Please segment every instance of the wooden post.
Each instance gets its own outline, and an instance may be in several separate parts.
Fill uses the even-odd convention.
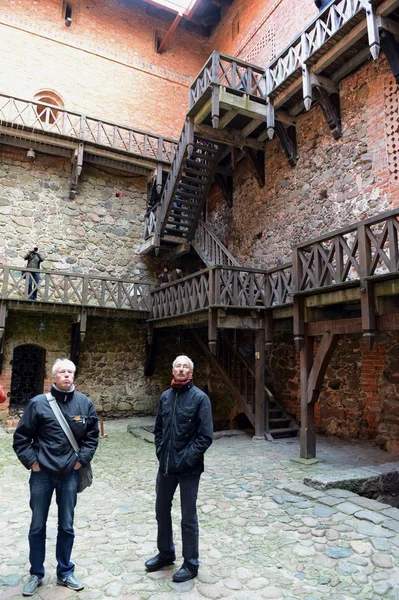
[[[208,345],[211,353],[216,357],[217,347],[217,309],[211,308],[209,309],[208,324]]]
[[[212,126],[214,129],[218,128],[219,122],[219,98],[220,94],[219,71],[220,53],[215,51],[214,51],[212,55],[212,98],[211,102],[212,106],[211,110]]]
[[[265,391],[264,387],[265,383],[264,381],[265,375],[265,328],[260,328],[255,331],[255,436],[260,437],[264,435],[265,429]]]
[[[361,225],[358,230],[360,274],[361,304],[362,323],[363,337],[365,341],[367,349],[371,350],[374,344],[376,324],[375,318],[374,285],[365,278],[370,275],[371,257],[371,245],[370,240],[367,235],[366,225]]]
[[[306,331],[300,353],[300,384],[301,406],[300,452],[300,458],[314,458],[316,455],[316,438],[314,420],[314,404],[308,404],[308,384],[309,376],[313,362],[313,338],[307,336]]]

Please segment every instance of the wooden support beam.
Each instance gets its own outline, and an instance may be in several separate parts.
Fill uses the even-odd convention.
[[[241,132],[234,130],[229,131],[225,130],[215,129],[209,126],[202,124],[198,124],[194,123],[194,132],[199,136],[219,144],[224,144],[235,147],[241,148],[244,146],[250,147],[256,150],[263,150],[265,145],[264,142],[260,142],[257,140],[243,136]]]
[[[239,110],[230,110],[221,118],[220,118],[218,127],[219,129],[223,129],[239,114]]]
[[[313,89],[314,96],[321,108],[326,120],[327,124],[331,131],[334,139],[339,139],[342,134],[340,110],[339,94],[334,94],[330,95],[326,89],[316,84]]]
[[[267,355],[271,354],[273,347],[273,315],[271,311],[267,311],[265,314],[265,348]]]
[[[76,195],[79,178],[81,174],[83,165],[84,149],[84,143],[81,141],[75,151],[71,161],[72,165],[72,169],[70,181],[70,190],[69,195],[70,199],[74,199]]]
[[[301,418],[300,441],[300,458],[315,458],[316,454],[316,437],[314,419],[314,404],[308,403],[308,383],[313,361],[313,338],[308,337],[305,333],[300,351],[300,383],[301,405]]]
[[[265,100],[259,99],[259,101],[252,100],[248,95],[238,96],[232,93],[224,87],[221,87],[219,99],[220,101],[220,107],[226,110],[237,110],[239,114],[264,121],[266,120],[267,109]]]
[[[385,55],[393,75],[397,84],[399,84],[399,45],[396,41],[394,35],[388,31],[382,29],[381,34],[381,47]]]
[[[231,208],[233,203],[233,178],[231,174],[226,176],[221,173],[215,172],[215,180],[219,186],[222,192],[224,199],[226,202],[227,206]]]
[[[264,187],[265,183],[265,168],[264,153],[260,152],[256,153],[252,148],[247,147],[243,147],[242,150],[249,162],[260,187]]]
[[[291,166],[295,166],[297,159],[296,128],[291,126],[285,128],[279,121],[275,121],[275,132],[279,140]]]
[[[216,357],[217,345],[217,325],[218,313],[217,309],[209,309],[208,322],[208,346],[211,353]]]
[[[86,308],[82,308],[80,316],[80,339],[82,343],[84,341],[87,329],[87,310]]]
[[[332,355],[337,345],[339,337],[338,335],[326,329],[321,341],[308,378],[307,395],[307,402],[313,404],[318,400],[327,368]]]
[[[156,345],[158,333],[151,323],[147,323],[146,340],[145,356],[144,367],[144,376],[147,377],[152,376],[154,371],[155,365],[155,359]]]
[[[180,22],[182,18],[182,15],[178,13],[172,23],[170,27],[157,50],[157,53],[161,54],[166,51],[169,42],[175,30]]]
[[[369,275],[371,259],[371,243],[366,227],[363,223],[358,229],[359,251],[359,263],[361,267],[361,277],[360,286],[361,294],[360,298],[361,304],[362,322],[363,336],[368,350],[371,350],[374,344],[376,324],[375,319],[375,307],[373,283],[365,278]]]
[[[80,342],[81,344],[80,335],[80,322],[79,320],[72,323],[71,328],[71,332],[70,355],[70,360],[74,363],[76,367],[77,372],[79,367],[80,349]]]
[[[255,436],[258,437],[263,436],[265,431],[265,328],[255,330]]]
[[[5,301],[1,301],[0,306],[0,340],[2,340],[4,335],[6,323],[7,313],[7,309]]]

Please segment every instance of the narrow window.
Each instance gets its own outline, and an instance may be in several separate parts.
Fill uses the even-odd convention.
[[[239,15],[237,14],[234,18],[232,24],[232,39],[234,40],[237,36],[238,35],[240,30]]]

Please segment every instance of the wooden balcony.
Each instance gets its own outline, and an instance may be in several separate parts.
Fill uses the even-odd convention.
[[[71,196],[75,194],[78,180],[84,161],[130,173],[148,176],[153,171],[157,174],[158,181],[162,181],[162,170],[168,170],[174,156],[176,145],[175,140],[130,127],[102,120],[57,106],[9,96],[5,94],[0,94],[0,142],[8,145],[26,148],[52,155],[63,156],[72,159]]]
[[[150,293],[151,283],[91,275],[83,275],[61,271],[40,270],[40,283],[36,283],[32,275],[35,270],[5,265],[0,265],[0,300],[4,318],[6,309],[42,311],[61,313],[78,313],[83,310],[88,314],[95,314],[105,316],[117,316],[145,320],[149,317],[151,302]],[[37,295],[36,300],[29,299],[32,293]],[[0,323],[0,329],[5,325]]]

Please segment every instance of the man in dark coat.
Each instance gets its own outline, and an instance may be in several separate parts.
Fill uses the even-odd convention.
[[[37,246],[34,246],[32,250],[26,254],[24,258],[27,262],[26,267],[30,269],[37,269],[37,271],[30,271],[25,273],[25,277],[28,278],[28,299],[35,300],[37,299],[37,293],[38,287],[40,280],[40,273],[39,271],[41,262],[44,260],[42,256],[39,252]]]
[[[201,474],[204,470],[204,453],[212,443],[213,437],[212,413],[209,397],[192,383],[194,364],[188,356],[178,356],[172,366],[172,387],[164,392],[161,396],[154,429],[156,453],[159,463],[159,469],[156,482],[156,517],[158,524],[157,544],[159,553],[144,563],[148,571],[155,571],[165,566],[173,564],[176,558],[172,529],[171,510],[173,497],[178,484],[180,489],[181,508],[182,518],[181,522],[183,555],[184,561],[182,566],[171,578],[177,582],[187,581],[197,576],[199,564],[199,532],[196,506],[199,483]]]
[[[75,390],[74,383],[75,365],[69,359],[57,359],[52,370],[53,382],[50,395],[55,399],[73,434],[79,447],[79,451],[75,452],[55,415],[45,394],[38,395],[30,401],[22,416],[14,434],[13,448],[22,464],[30,471],[30,504],[32,516],[29,534],[29,543],[30,577],[23,589],[23,596],[32,596],[41,584],[44,576],[46,529],[47,518],[54,490],[58,507],[58,530],[56,548],[57,570],[57,584],[78,591],[84,588],[83,584],[74,574],[74,565],[70,560],[74,539],[74,530],[73,525],[79,480],[78,470],[90,463],[97,448],[99,436],[98,419],[94,405],[88,397]]]

